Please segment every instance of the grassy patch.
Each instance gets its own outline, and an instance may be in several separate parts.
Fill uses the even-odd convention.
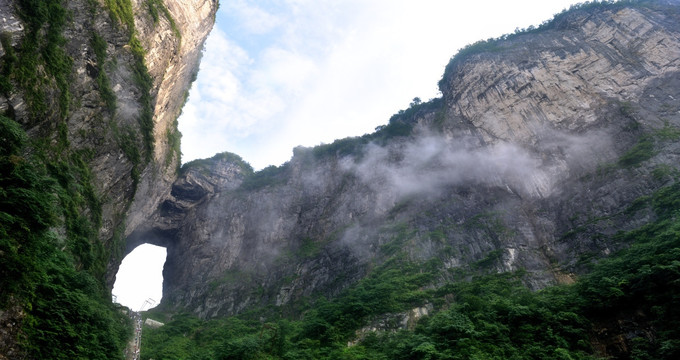
[[[106,109],[112,114],[114,114],[116,110],[116,105],[117,101],[116,96],[111,87],[109,79],[105,71],[105,67],[107,56],[106,50],[108,45],[102,37],[96,33],[93,33],[91,44],[94,50],[98,66],[99,67],[96,79],[100,95],[106,106]]]
[[[680,139],[680,129],[669,125],[670,124],[665,124],[665,126],[654,133],[654,137],[662,141],[675,141]]]
[[[666,164],[661,164],[656,167],[652,170],[652,175],[655,180],[660,181],[668,178],[672,176],[677,177],[678,173],[678,171],[674,168]]]
[[[209,173],[211,166],[213,166],[215,162],[220,161],[229,162],[235,164],[240,167],[244,175],[249,175],[253,173],[253,170],[251,165],[243,160],[239,155],[228,152],[223,152],[215,155],[211,158],[205,159],[196,159],[182,165],[180,172],[181,176],[191,169],[197,169],[201,172],[207,174]]]
[[[182,134],[178,129],[178,124],[176,119],[171,128],[167,129],[166,133],[166,137],[170,150],[166,156],[165,163],[167,167],[170,164],[173,158],[176,157],[178,166],[177,169],[178,172],[181,165],[181,138]]]
[[[58,111],[61,118],[66,118],[69,112],[70,96],[69,84],[72,71],[72,59],[66,54],[64,47],[66,40],[62,34],[67,22],[68,13],[59,0],[20,0],[18,4],[18,14],[26,25],[26,31],[16,56],[7,57],[3,63],[3,72],[5,77],[3,87],[8,88],[8,79],[13,79],[23,92],[33,118],[39,118],[44,116],[50,111],[45,89],[54,86],[58,89]]]
[[[174,19],[162,0],[146,0],[146,4],[149,11],[155,24],[160,20],[160,15],[163,15],[168,21],[170,25],[173,32],[177,38],[181,40],[181,34],[178,28]]]
[[[321,250],[322,246],[322,241],[316,241],[309,237],[305,237],[301,241],[296,258],[312,258],[318,255]]]
[[[140,137],[134,128],[128,126],[122,129],[121,133],[117,137],[119,145],[126,157],[132,164],[131,176],[136,187],[139,180],[141,169],[141,156],[136,139]]]
[[[134,17],[132,7],[130,0],[104,0],[105,5],[108,10],[111,17],[113,21],[118,21],[127,27],[127,30],[132,33],[135,29],[134,22]]]
[[[272,165],[251,174],[250,176],[246,177],[240,187],[241,190],[250,191],[258,190],[266,187],[284,184],[287,180],[286,175],[287,169],[287,165],[283,165],[278,167]]]
[[[0,33],[0,43],[5,53],[0,60],[0,92],[7,94],[14,89],[11,81],[11,76],[13,68],[15,67],[19,60],[11,43],[11,33]]]
[[[643,137],[623,155],[618,159],[618,165],[625,168],[635,167],[639,165],[643,162],[649,159],[655,155],[654,146],[653,140],[649,137]]]
[[[209,282],[208,286],[209,286],[210,291],[215,291],[219,287],[227,285],[231,285],[250,282],[253,278],[253,274],[237,270],[232,270],[230,269],[222,273],[220,277]]]

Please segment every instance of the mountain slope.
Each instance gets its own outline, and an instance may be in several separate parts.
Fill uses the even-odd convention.
[[[204,317],[238,313],[250,305],[285,304],[317,293],[333,296],[368,273],[371,267],[389,258],[392,247],[403,249],[415,261],[438,259],[444,268],[464,267],[493,255],[488,267],[497,271],[528,270],[526,281],[533,289],[569,279],[583,256],[602,256],[622,246],[609,236],[618,231],[636,228],[654,217],[639,218],[623,211],[635,200],[671,183],[677,167],[678,99],[678,16],[677,7],[647,3],[638,6],[608,5],[588,6],[561,15],[541,29],[471,46],[452,60],[441,82],[443,97],[396,114],[387,126],[376,133],[311,149],[297,148],[290,162],[278,168],[271,167],[255,173],[237,157],[228,154],[185,166],[170,195],[151,218],[131,235],[128,249],[148,239],[168,248],[163,301],[170,307],[186,308]],[[394,242],[407,232],[403,244]]]
[[[113,0],[99,1],[22,0],[1,3],[0,49],[0,168],[0,358],[105,359],[122,357],[122,345],[131,334],[118,308],[111,303],[110,291],[124,248],[126,230],[145,217],[169,191],[180,163],[176,120],[196,71],[202,44],[213,25],[217,2],[210,0],[177,2]]]
[[[572,9],[539,28],[472,45],[453,57],[439,85],[444,96],[399,112],[378,132],[313,148],[296,148],[292,160],[281,167],[270,167],[256,173],[236,155],[226,153],[184,165],[170,195],[152,216],[129,236],[128,250],[145,241],[168,247],[162,304],[155,316],[187,311],[209,322],[179,316],[167,329],[152,333],[151,344],[161,338],[178,346],[176,354],[194,351],[225,358],[255,354],[277,358],[372,358],[567,357],[588,358],[592,352],[626,358],[637,352],[667,358],[678,351],[660,313],[676,319],[663,300],[671,293],[663,285],[642,290],[638,285],[662,275],[661,283],[674,281],[677,241],[663,237],[677,228],[674,210],[680,131],[679,91],[680,11],[674,2],[645,1],[636,3],[588,4]],[[641,242],[629,251],[592,270],[592,262]],[[192,339],[181,346],[171,340],[175,325]],[[156,345],[150,345],[148,356],[158,355]],[[648,274],[626,263],[654,270]],[[538,338],[548,332],[555,337]]]

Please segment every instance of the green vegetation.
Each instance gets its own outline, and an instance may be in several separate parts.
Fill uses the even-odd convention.
[[[141,95],[139,100],[142,107],[139,120],[140,127],[144,144],[146,162],[150,161],[152,156],[154,147],[153,138],[153,130],[154,126],[153,119],[153,111],[150,92],[153,84],[144,60],[144,56],[145,52],[142,47],[137,38],[133,35],[130,40],[130,44],[135,58],[135,62],[133,68],[134,79],[141,92]]]
[[[229,269],[222,274],[219,278],[212,280],[208,285],[212,292],[219,286],[239,284],[239,283],[248,282],[253,279],[253,275],[254,274],[237,270],[233,270]]]
[[[155,24],[160,20],[159,12],[167,19],[170,25],[173,32],[177,38],[181,40],[181,34],[178,28],[174,19],[165,5],[164,6],[163,0],[146,0],[146,4],[149,11]]]
[[[12,81],[23,91],[32,117],[38,118],[46,115],[50,109],[46,96],[46,89],[51,88],[56,85],[58,92],[58,103],[59,115],[63,120],[68,115],[70,103],[69,82],[72,70],[72,60],[65,52],[63,48],[66,41],[62,34],[68,15],[67,11],[62,5],[60,0],[22,0],[17,2],[19,15],[26,25],[25,34],[17,52],[12,48],[9,36],[5,35],[1,36],[3,48],[7,50],[0,67],[0,90],[6,92],[12,89]]]
[[[654,144],[653,139],[647,136],[644,136],[630,149],[623,155],[619,158],[618,163],[619,166],[628,168],[636,166],[649,159],[655,155],[654,148]]]
[[[0,68],[0,91],[4,94],[8,94],[13,88],[10,79],[12,71],[18,61],[18,58],[15,53],[11,43],[11,34],[7,33],[0,33],[0,43],[5,53],[1,59]]]
[[[16,325],[21,329],[18,339],[27,358],[46,359],[121,359],[125,343],[131,332],[131,326],[121,309],[111,304],[110,295],[104,283],[104,276],[111,253],[97,238],[102,219],[101,203],[92,184],[93,178],[88,165],[95,153],[89,149],[71,150],[66,122],[71,104],[69,85],[72,71],[72,59],[66,54],[66,40],[62,34],[71,16],[61,0],[22,0],[17,3],[19,15],[27,27],[21,42],[13,49],[9,34],[0,36],[5,53],[0,62],[0,90],[6,93],[13,90],[21,90],[27,103],[32,124],[48,117],[54,119],[55,131],[30,141],[17,122],[0,115],[0,169],[0,297],[2,309],[17,305],[25,314]],[[115,98],[102,67],[96,80],[108,110],[115,111]],[[106,42],[94,33],[90,41],[100,66],[104,65],[106,57]],[[56,104],[50,103],[47,95],[50,91],[56,94]]]
[[[319,241],[316,241],[310,237],[303,238],[298,251],[297,258],[312,258],[316,256],[320,251],[323,244]]]
[[[228,152],[221,152],[208,159],[196,159],[182,165],[180,171],[180,175],[184,174],[191,169],[196,169],[203,173],[209,173],[209,169],[215,162],[220,161],[232,163],[240,167],[240,168],[245,175],[249,175],[253,173],[253,169],[251,165],[242,159],[239,155]]]
[[[89,173],[82,159],[88,154],[72,153],[68,158],[44,159],[38,146],[33,157],[25,157],[28,138],[18,123],[0,115],[0,255],[0,307],[19,305],[27,313],[20,326],[25,337],[21,340],[29,358],[44,359],[119,359],[131,329],[126,316],[110,303],[110,296],[101,279],[108,257],[99,244],[96,233],[101,217],[101,210],[90,183]],[[62,226],[66,231],[64,235],[57,235],[53,229]]]
[[[677,181],[678,174],[678,170],[666,164],[661,164],[656,167],[652,170],[652,175],[655,180],[660,181],[672,176],[676,178]]]
[[[672,126],[666,123],[663,128],[657,130],[654,134],[655,138],[661,141],[675,141],[680,139],[680,129]]]
[[[131,177],[134,183],[135,190],[139,180],[141,172],[141,155],[139,149],[140,147],[135,140],[139,138],[138,132],[132,126],[127,126],[120,130],[116,127],[114,127],[114,134],[122,151],[126,157],[132,164]]]
[[[398,137],[406,137],[411,135],[414,127],[419,116],[434,111],[440,111],[443,106],[443,98],[438,98],[432,99],[427,102],[422,102],[419,98],[415,98],[408,109],[400,111],[392,116],[387,125],[378,126],[375,132],[358,137],[350,137],[337,140],[330,144],[323,144],[310,149],[299,147],[294,149],[294,155],[299,156],[310,154],[316,158],[323,158],[329,156],[361,156],[365,145],[369,143],[375,143],[380,145],[384,145],[391,139]]]
[[[240,187],[241,190],[248,191],[257,190],[266,187],[285,183],[287,180],[285,173],[289,167],[285,164],[278,167],[272,165],[251,174],[245,178]]]
[[[111,87],[109,79],[105,72],[105,68],[107,55],[106,51],[107,47],[106,41],[96,33],[93,33],[91,43],[94,50],[98,66],[99,67],[96,80],[102,100],[105,102],[107,110],[112,114],[114,114],[116,110],[116,96]]]
[[[177,171],[178,173],[181,166],[181,139],[182,135],[178,128],[178,122],[176,117],[173,123],[172,127],[166,130],[166,137],[170,150],[166,156],[165,163],[167,167],[170,163],[175,156],[177,159]]]
[[[105,0],[106,6],[114,22],[119,21],[126,26],[130,37],[129,42],[130,48],[135,60],[132,67],[133,77],[141,93],[139,100],[142,109],[138,120],[142,136],[144,147],[145,162],[147,163],[151,160],[154,148],[153,135],[153,127],[154,129],[152,101],[150,92],[153,85],[153,82],[148,72],[144,57],[146,53],[137,37],[135,28],[132,7],[130,0]]]
[[[613,240],[631,244],[628,248],[598,263],[590,263],[591,272],[572,285],[555,286],[536,292],[529,291],[522,283],[525,273],[483,274],[489,262],[497,262],[502,251],[491,251],[486,258],[466,269],[442,270],[438,257],[422,262],[410,260],[400,245],[384,253],[389,259],[371,269],[367,276],[332,301],[319,297],[304,304],[298,304],[300,317],[285,316],[276,309],[261,309],[230,318],[202,321],[189,315],[178,315],[159,329],[145,329],[141,359],[474,359],[596,359],[597,355],[591,344],[602,344],[609,339],[599,337],[599,329],[609,323],[626,324],[630,316],[643,316],[646,331],[636,333],[627,343],[632,359],[672,359],[680,355],[680,259],[680,182],[633,203],[631,213],[647,207],[656,214],[656,221],[629,232],[616,234]],[[430,303],[434,310],[415,325],[399,330],[399,314]],[[391,229],[395,243],[402,245],[417,233],[402,223]],[[377,319],[382,319],[382,331],[360,330]],[[450,279],[442,285],[430,286],[440,282],[443,276]],[[609,336],[616,335],[616,328],[608,327]],[[621,328],[629,336],[633,329]]]
[[[132,7],[130,0],[104,0],[105,4],[108,10],[113,22],[119,21],[126,26],[127,30],[131,33],[135,30],[134,21],[134,17]]]

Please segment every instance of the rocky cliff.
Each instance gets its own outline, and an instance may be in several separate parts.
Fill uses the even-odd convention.
[[[101,358],[118,353],[116,315],[106,295],[123,256],[145,241],[167,247],[162,308],[212,318],[264,307],[298,316],[304,304],[334,297],[373,275],[386,277],[401,266],[418,290],[440,291],[465,274],[518,272],[531,290],[578,279],[590,263],[629,245],[629,238],[620,234],[670,216],[658,210],[676,206],[656,193],[675,194],[680,148],[680,11],[676,1],[643,1],[632,4],[591,4],[561,14],[541,26],[469,46],[452,58],[439,85],[443,96],[399,112],[374,133],[313,148],[297,147],[289,163],[255,172],[239,156],[227,153],[179,166],[179,137],[175,122],[197,68],[201,46],[214,21],[217,4],[211,0],[167,2],[157,0],[99,1],[22,0],[17,2],[1,1],[0,125],[1,129],[0,255],[11,260],[0,263],[0,357],[26,358],[27,351],[35,358]],[[398,321],[412,327],[416,319],[444,308],[419,296],[359,313],[366,333]],[[631,307],[627,320],[614,317],[598,319],[599,328],[619,329],[595,335],[604,354],[631,344],[622,334],[638,332],[649,316]],[[417,315],[376,313],[411,305]],[[448,306],[451,293],[437,298]],[[390,294],[377,289],[369,294]]]
[[[213,25],[218,4],[216,0],[168,1],[151,0],[13,1],[2,0],[0,4],[1,22],[0,111],[5,118],[20,124],[31,141],[23,145],[22,154],[8,154],[14,167],[30,163],[35,174],[49,178],[41,186],[56,197],[44,211],[55,214],[56,219],[44,219],[56,237],[45,236],[36,228],[31,229],[50,248],[56,246],[73,256],[74,270],[88,273],[110,288],[123,254],[125,235],[152,212],[169,193],[180,163],[179,138],[176,121],[197,72],[203,44]],[[23,317],[22,303],[38,302],[40,298],[5,289],[0,289],[3,300],[0,322],[2,326],[0,357],[13,351]],[[20,234],[10,232],[9,241],[20,241],[18,247],[4,243],[0,253],[4,257],[14,250],[22,260],[36,256]],[[3,176],[2,191],[3,219],[17,223],[6,204],[15,201],[9,169]],[[27,280],[31,275],[24,274],[19,277],[2,281],[14,281],[30,293],[40,290],[40,286]],[[3,134],[2,141],[9,144],[10,138]],[[21,269],[26,264],[16,264],[14,268]]]
[[[9,76],[16,85],[0,96],[0,109],[10,113],[15,120],[23,124],[31,136],[53,144],[61,141],[67,144],[70,153],[87,153],[84,159],[93,176],[91,183],[100,202],[102,215],[99,237],[102,242],[110,242],[117,228],[121,229],[132,228],[157,206],[161,198],[167,196],[179,165],[179,137],[175,123],[196,73],[203,43],[212,27],[217,6],[216,1],[161,2],[138,0],[123,5],[113,2],[71,1],[64,5],[63,11],[68,17],[60,27],[64,50],[63,56],[71,65],[58,77],[49,72],[40,80],[41,62],[50,60],[37,58],[35,79],[23,79],[16,75]],[[14,47],[9,51],[19,53],[20,61],[24,61],[27,31],[32,37],[30,3],[22,6],[5,0],[1,6],[4,20],[0,30],[7,41],[3,43],[3,56],[8,50],[5,46]],[[37,96],[22,81],[38,80],[42,85]],[[67,84],[61,86],[55,79],[64,75]],[[46,19],[43,30],[53,25],[54,19]],[[116,258],[112,260],[113,275],[120,259]],[[39,39],[40,46],[49,40]]]
[[[613,234],[638,227],[654,219],[653,212],[631,210],[638,200],[671,183],[678,172],[680,113],[680,11],[674,3],[648,2],[641,6],[609,5],[587,7],[564,13],[538,28],[471,45],[452,59],[440,83],[442,97],[401,111],[375,133],[314,148],[297,148],[289,163],[255,172],[237,156],[228,153],[185,165],[171,191],[146,222],[140,222],[128,239],[127,251],[146,241],[167,247],[163,303],[166,309],[184,309],[204,317],[234,314],[254,306],[272,305],[284,310],[315,296],[333,297],[394,256],[403,253],[410,261],[433,264],[443,272],[429,286],[437,287],[451,280],[446,270],[472,269],[502,272],[526,269],[525,284],[535,289],[556,283],[572,282],[589,258],[600,258],[624,246]]]

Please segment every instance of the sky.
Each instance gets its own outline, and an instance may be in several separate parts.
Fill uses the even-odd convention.
[[[115,302],[119,303],[135,311],[139,311],[147,299],[152,299],[155,303],[152,305],[157,305],[160,301],[162,297],[162,270],[166,257],[167,252],[165,248],[149,244],[144,244],[137,247],[123,259],[116,277],[112,293],[115,297]],[[148,310],[148,305],[144,310]]]
[[[189,99],[178,121],[182,137],[183,163],[227,151],[238,154],[256,169],[282,164],[291,158],[293,148],[299,145],[312,146],[332,142],[336,139],[373,132],[377,126],[386,124],[392,114],[407,108],[415,96],[425,100],[440,96],[437,85],[450,58],[465,45],[541,23],[578,1],[566,0],[408,0],[221,0],[216,25],[206,43],[197,79],[190,92]],[[123,260],[113,291],[119,303],[136,310],[149,298],[161,301],[162,267],[166,256],[165,249],[149,245],[139,247]]]
[[[467,44],[512,32],[516,29],[539,24],[578,1],[568,0],[479,0],[473,1],[443,0],[230,0],[221,0],[215,27],[207,40],[197,80],[193,85],[187,103],[179,120],[182,142],[183,162],[210,157],[219,152],[228,151],[239,155],[256,169],[284,163],[290,159],[295,146],[314,146],[341,138],[373,132],[376,127],[387,123],[391,115],[408,107],[414,96],[426,100],[440,96],[437,85],[451,56]]]

